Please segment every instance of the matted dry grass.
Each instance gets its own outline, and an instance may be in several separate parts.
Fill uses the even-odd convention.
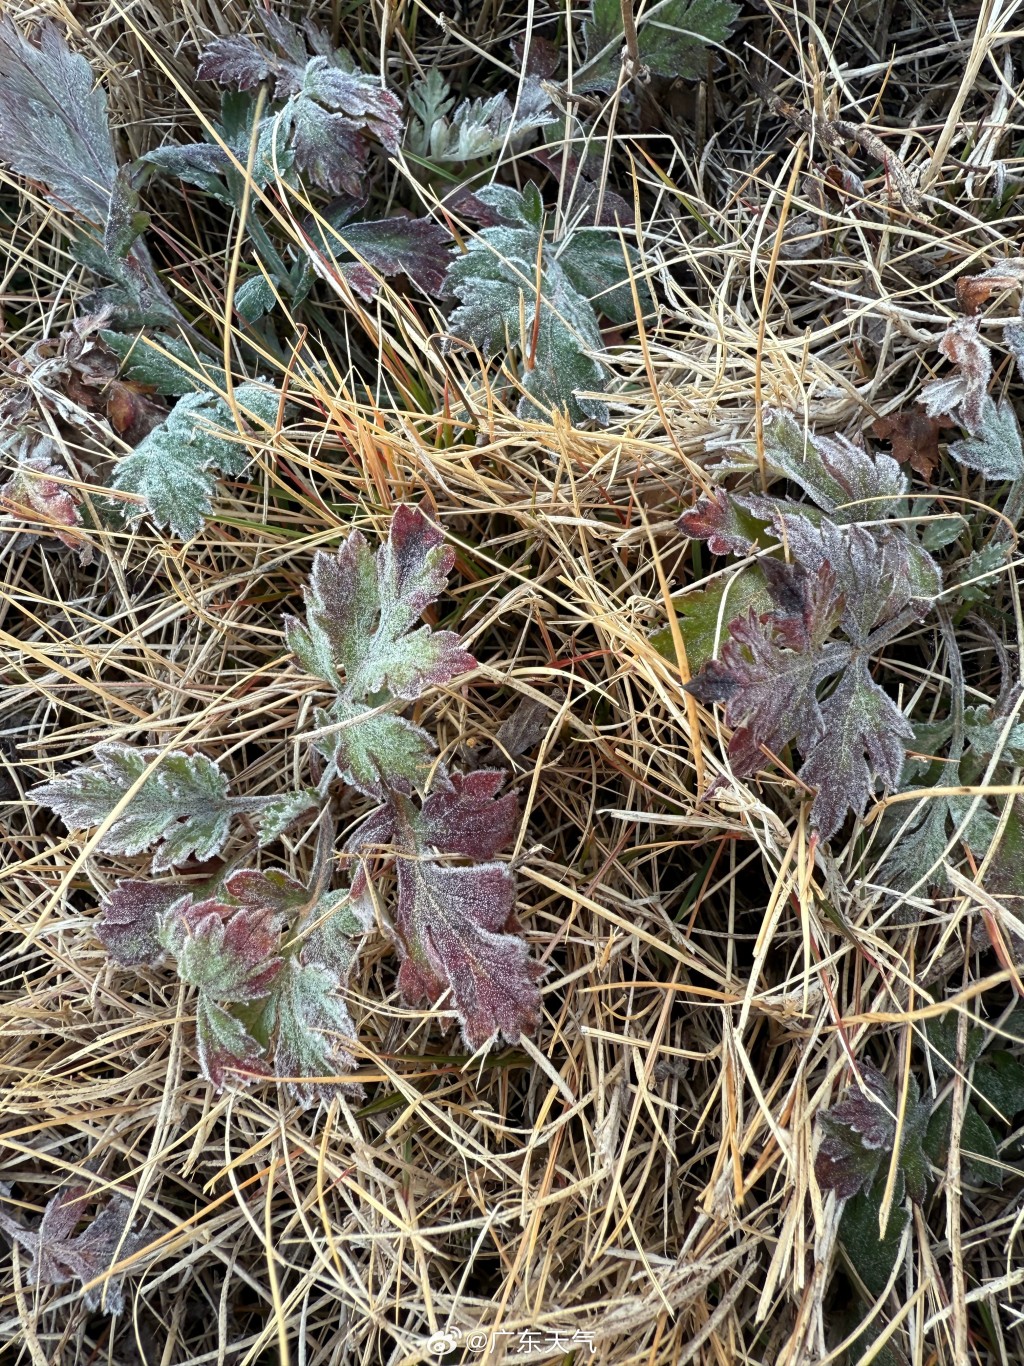
[[[854,432],[910,400],[937,361],[933,345],[953,311],[954,278],[1018,250],[1020,2],[956,7],[881,3],[806,12],[752,5],[710,83],[673,94],[667,112],[613,110],[617,188],[641,205],[645,258],[664,304],[660,320],[618,348],[623,386],[607,431],[520,424],[496,403],[470,358],[441,363],[431,339],[444,320],[392,293],[375,307],[323,294],[338,337],[298,335],[288,381],[293,413],[244,478],[221,486],[214,520],[186,547],[142,524],[132,535],[99,534],[91,567],[38,535],[6,541],[0,630],[9,829],[2,901],[2,1176],[29,1220],[63,1181],[81,1174],[130,1196],[151,1243],[134,1261],[124,1316],[87,1315],[79,1295],[29,1287],[23,1254],[3,1271],[0,1332],[12,1360],[48,1363],[409,1363],[438,1360],[428,1340],[442,1328],[465,1335],[449,1361],[819,1363],[841,1357],[846,1274],[836,1249],[837,1210],[812,1179],[813,1120],[867,1049],[905,1069],[932,1002],[950,998],[991,1018],[1012,1001],[1010,974],[972,936],[982,903],[967,892],[937,903],[918,893],[899,916],[870,881],[879,848],[814,848],[800,784],[777,769],[746,785],[728,777],[719,722],[682,693],[685,670],[656,653],[647,637],[667,620],[666,595],[702,575],[673,524],[704,483],[705,444],[751,433],[762,399],[790,404],[821,429]],[[281,613],[296,606],[313,551],[357,526],[379,533],[395,501],[427,499],[460,549],[448,603],[482,666],[420,716],[456,766],[489,754],[500,724],[530,703],[545,723],[514,769],[522,800],[520,907],[534,955],[547,966],[541,1032],[530,1044],[467,1060],[448,1016],[404,1009],[394,989],[395,959],[383,931],[371,937],[350,989],[368,1101],[305,1113],[269,1086],[219,1096],[196,1076],[188,997],[166,974],[113,968],[89,929],[100,892],[138,863],[98,858],[23,795],[34,781],[111,737],[148,745],[195,745],[221,761],[243,793],[302,782],[295,728],[317,696],[284,647]],[[944,1183],[916,1223],[892,1302],[914,1362],[1020,1361],[1018,1175],[983,1196]],[[242,6],[14,2],[14,18],[59,17],[105,79],[126,147],[137,154],[210,105],[210,90],[190,84],[195,39],[238,27]],[[396,89],[416,61],[480,78],[531,21],[546,34],[562,8],[516,0],[438,25],[420,4],[323,6]],[[12,225],[3,281],[5,361],[67,324],[84,289],[50,213],[27,187],[7,187],[1,204]],[[797,109],[873,124],[924,192],[914,213],[878,177],[862,203],[821,207],[812,188],[838,156],[750,94],[753,75]],[[217,328],[236,227],[159,188],[150,204],[172,291]],[[904,700],[941,691],[941,653],[927,631],[902,657]],[[86,495],[103,441],[86,427],[68,446]],[[434,413],[458,408],[457,383],[480,420],[473,445]],[[269,859],[301,874],[314,852],[299,828]],[[779,251],[778,225],[795,223],[803,247]]]

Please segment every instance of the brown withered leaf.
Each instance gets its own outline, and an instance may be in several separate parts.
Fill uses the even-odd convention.
[[[962,277],[956,281],[955,290],[957,301],[963,313],[971,316],[977,314],[982,306],[993,294],[1024,285],[1024,265],[1019,261],[1008,261],[979,274]]]
[[[942,429],[957,425],[947,414],[930,417],[918,406],[876,419],[871,428],[872,434],[879,439],[890,442],[892,456],[901,463],[908,464],[926,480],[931,479],[939,462],[939,435]]]

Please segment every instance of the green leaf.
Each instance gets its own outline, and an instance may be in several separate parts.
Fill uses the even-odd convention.
[[[706,588],[687,591],[673,600],[691,671],[695,672],[714,656],[717,635],[720,645],[728,639],[728,623],[752,610],[759,615],[770,611],[773,605],[763,574],[756,566],[750,565],[729,577],[723,575]],[[671,629],[664,626],[650,637],[651,645],[667,658],[674,659],[675,653]],[[722,612],[723,598],[725,602],[724,616]]]
[[[839,525],[880,519],[896,510],[901,497],[907,491],[908,482],[898,463],[890,455],[869,453],[840,435],[826,437],[806,431],[787,410],[766,408],[763,427],[765,460],[775,471],[796,483]]]
[[[273,284],[261,274],[255,274],[241,284],[234,295],[234,306],[239,315],[247,322],[256,322],[275,307],[277,300]]]
[[[134,748],[119,742],[109,742],[96,748],[99,767],[82,766],[32,790],[36,801],[56,811],[71,829],[81,829],[102,823],[150,766],[160,761],[95,847],[104,852],[133,855],[153,848],[152,871],[165,871],[193,857],[201,862],[216,856],[227,840],[231,813],[238,805],[228,794],[228,781],[215,762],[202,755]]]
[[[643,265],[636,250],[623,243],[618,233],[598,228],[582,228],[570,233],[563,243],[552,248],[559,265],[578,294],[587,299],[598,314],[619,325],[635,321],[636,313],[629,277],[634,276],[641,313],[653,312],[654,301],[647,283],[636,275]]]
[[[977,431],[960,441],[949,444],[949,453],[965,467],[979,471],[987,480],[1018,480],[1024,477],[1024,452],[1019,424],[1012,403],[1006,398],[997,404],[986,395],[981,407],[981,422]]]
[[[230,409],[224,401],[207,393],[190,393],[181,398],[167,420],[151,432],[130,455],[119,461],[110,486],[120,491],[142,495],[145,509],[159,527],[168,527],[184,541],[198,534],[211,510],[217,472],[239,475],[249,460],[244,442],[240,442]],[[236,389],[235,397],[243,413],[251,413],[269,425],[276,419],[279,395],[256,384],[243,384]]]
[[[724,43],[738,12],[738,6],[728,0],[662,0],[647,6],[636,22],[640,61],[655,75],[670,78],[698,78],[706,73],[707,43]],[[591,14],[583,26],[586,61],[573,83],[577,90],[611,90],[617,85],[620,71],[623,28],[620,0],[593,0]]]
[[[450,264],[444,287],[461,301],[448,322],[453,335],[472,341],[489,357],[509,347],[520,351],[520,377],[525,393],[518,406],[519,416],[534,417],[553,407],[566,408],[574,422],[589,417],[607,423],[608,407],[600,398],[580,397],[580,391],[604,392],[612,375],[600,356],[604,348],[594,309],[623,322],[634,316],[628,276],[642,271],[639,255],[630,247],[628,266],[619,238],[595,228],[575,232],[561,244],[541,244],[543,206],[538,189],[531,181],[521,194],[509,187],[490,186],[475,196],[499,213],[509,224],[485,228],[470,240],[467,251]],[[652,304],[649,289],[639,287],[642,308]],[[538,289],[538,252],[541,272]]]
[[[910,1211],[894,1202],[890,1210],[884,1239],[879,1238],[880,1210],[885,1188],[885,1179],[880,1179],[869,1192],[856,1195],[846,1203],[840,1222],[839,1236],[847,1256],[870,1295],[876,1299],[883,1293],[897,1261],[905,1233],[910,1223]]]
[[[317,963],[301,963],[290,957],[286,962],[277,980],[263,1017],[264,1027],[275,1036],[273,1051],[275,1075],[289,1079],[289,1090],[304,1107],[328,1100],[336,1094],[362,1094],[362,1088],[355,1082],[334,1082],[331,1078],[354,1071],[357,1064],[349,1046],[354,1040],[355,1030],[346,1005],[338,994],[339,982],[334,972]]]
[[[896,1139],[897,1098],[893,1084],[869,1063],[860,1063],[865,1090],[852,1086],[842,1100],[818,1116],[823,1135],[815,1162],[815,1175],[821,1188],[834,1190],[840,1199],[866,1192],[887,1169]],[[927,1191],[928,1168],[923,1146],[928,1124],[928,1105],[922,1102],[917,1081],[911,1076],[908,1081],[908,1092],[902,1127],[899,1156],[900,1200],[904,1187],[916,1204],[923,1201]]]
[[[413,626],[444,589],[455,554],[419,510],[402,505],[395,509],[387,539],[374,557],[361,533],[353,531],[334,556],[321,551],[316,554],[306,592],[307,625],[286,618],[287,643],[307,670],[325,679],[352,700],[371,699],[381,692],[412,701],[428,687],[442,684],[476,666],[474,658],[463,649],[456,633]],[[372,739],[348,739],[340,743],[361,748],[397,745],[407,751],[410,738],[400,741],[395,717],[382,716],[357,727]],[[347,722],[366,709],[349,707],[338,712],[334,719]],[[354,767],[367,771],[357,760]]]
[[[315,717],[318,728],[326,728],[340,722],[344,726],[317,740],[317,748],[333,763],[344,780],[368,795],[383,798],[390,786],[400,791],[423,790],[428,780],[433,763],[434,742],[426,732],[405,718],[389,712],[374,711],[361,705],[340,700],[327,711],[317,710]]]
[[[113,258],[123,258],[127,256],[133,244],[149,224],[149,215],[139,211],[139,195],[133,187],[127,170],[123,167],[118,170],[111,192],[103,240],[104,250]]]
[[[122,373],[135,382],[150,386],[162,395],[179,397],[198,391],[223,388],[226,382],[222,367],[212,365],[207,359],[197,357],[183,341],[165,334],[149,337],[142,333],[131,335],[103,329],[99,335],[123,362]]]
[[[973,1105],[967,1104],[964,1110],[960,1144],[961,1168],[965,1178],[975,1185],[1002,1187],[1003,1173],[998,1156],[998,1149],[992,1131]],[[944,1167],[948,1161],[952,1114],[952,1102],[948,1097],[935,1111],[929,1123],[926,1142],[926,1152],[937,1166]]]
[[[85,57],[72,53],[56,25],[46,21],[38,27],[38,47],[24,40],[8,14],[0,20],[0,158],[16,172],[46,186],[51,200],[96,224],[104,224],[118,170],[108,123],[106,97]]]
[[[260,848],[266,846],[281,836],[299,817],[308,811],[318,808],[321,803],[321,796],[316,788],[307,787],[297,792],[283,794],[270,800],[263,808],[258,817],[259,839]]]
[[[986,1117],[995,1116],[1005,1123],[1011,1123],[1024,1108],[1024,1065],[1007,1050],[997,1050],[985,1054],[984,1061],[976,1065],[972,1078],[973,1087],[982,1112]]]
[[[219,1092],[233,1073],[266,1075],[268,1070],[262,1059],[264,1050],[248,1031],[242,1021],[206,993],[200,993],[196,1005],[196,1040],[201,1075],[211,1082]]]
[[[463,100],[449,120],[449,114],[454,103],[447,84],[437,68],[431,68],[426,79],[414,83],[407,97],[418,119],[408,129],[408,144],[413,152],[437,165],[460,163],[492,156],[510,140],[519,138],[538,127],[557,122],[558,116],[551,106],[551,101],[536,76],[528,76],[519,88],[514,104],[504,92],[485,98]]]

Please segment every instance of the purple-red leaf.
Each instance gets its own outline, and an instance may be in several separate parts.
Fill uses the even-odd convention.
[[[440,295],[448,266],[452,258],[450,234],[437,223],[425,218],[394,217],[346,225],[343,231],[322,231],[319,235],[329,252],[336,255],[346,251],[358,257],[366,265],[342,266],[343,273],[365,298],[372,298],[377,292],[377,274],[388,277],[404,274],[428,294]]]
[[[360,701],[385,690],[402,699],[416,699],[427,687],[443,683],[475,666],[475,659],[463,649],[456,633],[413,627],[425,609],[444,590],[455,553],[444,544],[443,535],[415,508],[399,506],[394,513],[388,538],[374,559],[362,534],[354,531],[334,556],[318,551],[306,593],[307,626],[290,619],[287,626],[289,644],[306,668],[329,681],[351,699]]]
[[[69,529],[80,527],[83,523],[78,508],[82,497],[66,482],[71,476],[47,454],[27,457],[17,465],[11,478],[0,487],[0,509],[16,516],[27,514],[44,522],[47,530],[64,544],[79,551],[84,559],[89,553],[88,542],[80,535],[69,534]]]
[[[176,908],[163,927],[162,941],[177,959],[178,974],[184,982],[199,987],[215,1001],[245,1003],[266,995],[282,964],[277,952],[280,946],[280,919],[270,907],[230,906],[213,899],[184,903]]]
[[[851,1089],[843,1100],[818,1116],[823,1135],[815,1161],[815,1176],[822,1189],[834,1191],[840,1200],[870,1189],[880,1172],[888,1167],[897,1139],[897,1101],[894,1086],[870,1063],[859,1064],[866,1093]],[[919,1204],[927,1193],[928,1164],[922,1147],[927,1128],[930,1106],[920,1101],[920,1089],[911,1076],[900,1134],[897,1199],[901,1201],[903,1188]]]
[[[715,490],[710,494],[702,495],[696,504],[679,518],[677,526],[688,537],[706,541],[712,553],[716,555],[735,554],[746,555],[755,543],[763,524],[723,491]]]
[[[811,814],[822,838],[828,839],[839,829],[848,811],[862,814],[872,793],[876,777],[889,790],[897,788],[907,741],[913,737],[913,729],[888,694],[871,679],[865,658],[858,655],[844,673],[835,691],[821,705],[820,712],[824,728],[821,736],[811,749],[803,746],[806,758],[799,775],[803,782],[818,789]]]
[[[527,945],[519,936],[514,914],[514,879],[506,864],[486,863],[466,867],[445,866],[428,859],[409,857],[399,861],[399,901],[396,927],[404,960],[398,978],[403,995],[412,1003],[424,999],[434,1005],[450,988],[452,1004],[458,1013],[466,1045],[473,1051],[500,1036],[513,1043],[536,1028],[539,1004],[536,981],[543,970],[529,958]]]
[[[815,1177],[824,1190],[833,1190],[839,1199],[850,1198],[859,1191],[870,1189],[883,1157],[890,1158],[895,1140],[896,1122],[896,1103],[893,1088],[886,1078],[869,1063],[861,1063],[860,1068],[867,1095],[858,1089],[850,1090],[844,1099],[817,1116],[823,1136],[815,1161]]]
[[[730,639],[723,648],[720,659],[708,661],[687,689],[704,703],[724,702],[727,722],[735,728],[729,747],[729,758],[737,777],[749,776],[765,764],[764,748],[775,754],[793,740],[805,751],[819,740],[825,728],[816,693],[820,683],[849,660],[849,649],[841,644],[826,644],[826,638],[837,622],[841,608],[832,573],[812,576],[794,566],[772,588],[780,609],[760,618],[752,612],[730,624]]]
[[[506,776],[499,770],[480,770],[466,775],[452,775],[448,785],[437,788],[424,800],[418,826],[423,844],[448,854],[460,855],[477,860],[489,860],[514,840],[519,824],[518,800],[513,792],[497,799],[496,794]]]
[[[251,89],[267,78],[270,73],[269,58],[252,39],[243,35],[234,35],[215,39],[204,48],[199,61],[197,72],[198,79],[213,81],[223,86],[229,86],[241,90]]]
[[[114,960],[123,966],[155,965],[163,958],[165,950],[158,935],[162,919],[175,902],[182,900],[187,891],[185,884],[128,879],[119,881],[101,904],[101,915],[94,923],[96,934]]]
[[[86,1186],[74,1185],[59,1191],[47,1204],[37,1231],[28,1230],[0,1211],[0,1228],[33,1255],[27,1278],[30,1285],[62,1286],[77,1278],[84,1283],[94,1280],[114,1263],[132,1256],[147,1244],[145,1239],[128,1231],[131,1203],[120,1195],[110,1199],[76,1237],[75,1229],[85,1216],[90,1197]],[[108,1312],[119,1313],[123,1307],[122,1277],[116,1274],[84,1296],[85,1309],[92,1311],[104,1305]]]

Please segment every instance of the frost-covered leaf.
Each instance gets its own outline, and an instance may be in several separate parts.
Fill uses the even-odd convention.
[[[258,817],[259,841],[261,847],[268,845],[278,838],[302,815],[311,810],[318,808],[321,803],[321,796],[316,788],[308,787],[296,792],[283,794],[270,800],[263,808]]]
[[[853,1086],[843,1099],[817,1117],[823,1135],[815,1161],[815,1176],[822,1189],[835,1191],[838,1198],[845,1199],[870,1190],[879,1172],[887,1170],[896,1139],[897,1095],[892,1085],[872,1064],[862,1063],[860,1068],[865,1090]],[[921,1102],[917,1082],[911,1076],[901,1134],[899,1168],[908,1193],[916,1203],[923,1201],[927,1191],[927,1163],[922,1146],[928,1123],[928,1104]]]
[[[313,249],[329,260],[339,259],[342,272],[356,290],[366,298],[372,298],[378,290],[377,275],[392,277],[404,274],[428,294],[437,295],[442,291],[446,271],[451,260],[450,234],[438,224],[429,219],[394,217],[379,220],[349,223],[343,227],[318,226],[309,233]],[[360,264],[348,265],[343,258],[354,255]],[[330,213],[324,215],[329,225]]]
[[[0,1210],[0,1229],[33,1255],[27,1277],[29,1285],[63,1286],[76,1279],[86,1284],[101,1275],[113,1264],[131,1257],[147,1245],[147,1239],[129,1230],[132,1202],[118,1195],[107,1200],[76,1236],[75,1230],[85,1217],[91,1199],[86,1186],[74,1185],[59,1191],[46,1205],[38,1230],[29,1230]],[[123,1308],[123,1276],[114,1275],[86,1293],[83,1303],[88,1312],[104,1307],[108,1313],[120,1313]]]
[[[122,167],[118,170],[111,192],[103,238],[104,250],[113,258],[125,258],[136,240],[150,223],[149,215],[140,211],[139,195],[126,168]]]
[[[500,1035],[512,1043],[536,1027],[539,999],[536,981],[542,969],[530,960],[527,946],[514,929],[514,880],[508,867],[501,863],[481,863],[470,867],[446,866],[429,859],[412,857],[399,860],[399,900],[396,924],[403,960],[398,980],[403,995],[412,1003],[425,1000],[434,1005],[451,989],[450,1001],[459,1016],[466,1044],[473,1051]]]
[[[155,168],[157,172],[176,177],[201,189],[204,193],[221,202],[233,206],[236,201],[223,180],[232,166],[231,158],[222,147],[209,143],[201,142],[182,145],[168,144],[144,154],[141,160]]]
[[[897,788],[907,740],[913,735],[909,723],[885,691],[871,679],[866,660],[861,656],[846,670],[834,692],[820,705],[824,730],[799,769],[801,780],[818,789],[811,815],[823,838],[829,838],[838,831],[848,811],[862,815],[877,779],[890,791]]]
[[[543,207],[537,187],[531,181],[521,194],[510,187],[488,186],[475,196],[505,221],[480,231],[469,242],[467,251],[449,265],[445,290],[460,301],[449,320],[450,333],[474,343],[489,357],[509,347],[520,351],[520,377],[525,393],[518,406],[520,417],[535,416],[550,407],[566,408],[575,422],[587,417],[607,422],[607,406],[601,399],[581,397],[581,390],[601,394],[608,386],[610,371],[599,355],[605,350],[597,323],[596,311],[625,322],[634,315],[628,277],[642,272],[638,254],[627,247],[628,265],[618,238],[594,229],[573,233],[562,244],[542,243]],[[638,282],[642,308],[650,303],[649,291]]]
[[[96,747],[97,767],[85,765],[33,789],[34,800],[56,811],[72,831],[101,824],[152,765],[151,771],[95,847],[106,853],[136,854],[153,849],[152,871],[164,871],[193,857],[202,862],[218,854],[227,840],[231,813],[239,803],[228,795],[228,781],[215,762],[202,755],[154,749],[137,749],[120,742],[107,742]]]
[[[303,30],[274,14],[262,15],[265,37],[233,36],[212,41],[201,54],[198,76],[242,91],[273,78],[273,100],[286,102],[280,112],[271,112],[262,125],[274,142],[280,134],[287,139],[288,158],[320,187],[331,192],[359,195],[372,140],[391,152],[397,152],[403,127],[400,102],[374,78],[357,70],[346,53],[332,49],[323,34],[307,25]],[[269,165],[274,159],[258,153],[258,160]],[[256,183],[267,183],[262,170]]]
[[[38,28],[38,46],[26,41],[8,15],[0,18],[0,158],[19,174],[41,183],[54,202],[104,226],[118,169],[108,123],[106,97],[85,57],[72,53],[56,25],[45,21]]]
[[[251,38],[244,35],[230,35],[213,40],[203,49],[197,69],[197,78],[244,90],[254,88],[267,78],[270,72],[269,59]]]
[[[938,351],[955,365],[951,375],[925,385],[921,391],[920,400],[928,416],[937,418],[945,414],[953,415],[970,434],[978,433],[983,424],[988,388],[992,373],[991,351],[981,338],[977,318],[963,317],[951,323],[939,343]]]
[[[596,228],[580,228],[570,234],[553,249],[558,263],[575,290],[589,301],[596,313],[621,326],[635,320],[636,308],[629,279],[633,275],[642,314],[653,311],[654,301],[646,281],[638,273],[643,264],[636,252],[627,246],[625,250],[619,234]]]
[[[1003,399],[997,404],[985,394],[980,402],[977,420],[972,435],[949,445],[950,454],[960,463],[979,472],[988,480],[1017,480],[1024,477],[1024,454],[1019,423],[1014,409],[1009,399]]]
[[[336,1076],[353,1073],[357,1065],[350,1048],[356,1034],[347,1007],[338,992],[339,984],[336,974],[320,963],[301,963],[291,957],[284,965],[265,1013],[266,1028],[275,1038],[273,1052],[275,1076],[289,1081],[289,1091],[305,1106],[328,1100],[335,1094],[362,1094],[362,1087],[354,1081],[332,1081]]]
[[[123,966],[156,965],[164,957],[165,949],[159,937],[161,922],[172,906],[186,895],[188,887],[184,883],[126,879],[119,881],[101,903],[101,914],[94,922],[94,931],[112,959]]]
[[[447,852],[466,858],[488,859],[513,839],[519,820],[515,795],[496,796],[504,774],[486,770],[453,778],[428,797],[418,813],[408,799],[393,799],[393,811],[375,820],[376,838],[395,841],[402,852],[398,860],[399,900],[395,925],[402,960],[398,983],[407,1001],[438,1003],[449,989],[468,1047],[475,1050],[499,1035],[513,1042],[535,1028],[540,1003],[536,982],[543,970],[531,960],[514,915],[515,879],[508,865],[487,861],[459,867],[439,860]]]
[[[746,555],[757,545],[765,523],[757,518],[738,501],[720,489],[715,489],[709,494],[702,494],[697,503],[680,517],[677,526],[685,536],[706,541],[711,552],[716,555],[735,554]]]
[[[72,485],[70,473],[48,454],[29,455],[17,463],[10,479],[0,487],[0,508],[9,515],[17,516],[26,512],[42,520],[51,533],[64,544],[79,551],[84,560],[90,553],[88,544],[82,537],[70,534],[68,529],[80,527],[83,522],[79,510],[81,497]]]
[[[461,163],[490,156],[501,149],[506,143],[542,126],[556,122],[558,117],[537,77],[530,77],[522,84],[514,101],[503,91],[489,98],[465,99],[449,119],[454,100],[447,85],[437,68],[432,68],[425,79],[414,83],[409,93],[409,101],[418,119],[408,129],[408,144],[412,152],[437,164]]]
[[[158,934],[161,943],[175,958],[179,977],[188,985],[196,986],[212,1000],[224,1003],[247,1003],[267,995],[283,961],[279,954],[281,939],[280,919],[273,907],[232,906],[212,898],[197,903],[188,898],[174,905],[161,922]]]
[[[1018,1114],[1024,1109],[1024,1065],[1008,1050],[999,1049],[985,1053],[984,1061],[975,1067],[972,1080],[976,1100],[983,1115],[987,1118],[996,1119],[1008,1124],[1013,1122]]]
[[[514,840],[519,824],[518,800],[513,792],[498,798],[497,794],[505,779],[505,774],[498,770],[479,770],[465,775],[453,774],[446,783],[438,787],[424,800],[416,825],[421,843],[441,853],[459,855],[476,860],[489,860]]]
[[[328,711],[317,711],[315,718],[319,729],[330,728],[330,733],[316,740],[317,749],[334,763],[344,780],[370,796],[383,797],[389,787],[404,792],[423,789],[434,763],[434,742],[426,732],[404,717],[340,700]]]
[[[264,1057],[265,1051],[259,1042],[253,1038],[241,1020],[207,993],[201,991],[196,1003],[196,1043],[201,1075],[220,1092],[231,1079],[242,1081],[258,1076],[269,1076],[270,1071]]]
[[[687,688],[700,701],[725,703],[727,722],[735,729],[728,751],[736,777],[749,776],[765,764],[764,747],[776,754],[794,739],[804,752],[810,751],[824,735],[824,723],[816,692],[823,680],[846,665],[851,651],[840,643],[826,643],[842,609],[831,572],[814,578],[798,566],[778,566],[783,572],[769,588],[779,609],[760,618],[753,612],[730,623],[730,637],[717,660],[708,661]]]
[[[136,383],[150,387],[160,394],[178,397],[197,391],[224,387],[225,379],[222,367],[213,365],[205,358],[197,357],[184,342],[167,334],[147,335],[142,333],[131,335],[103,329],[100,334],[103,341],[115,353],[122,363],[122,373]]]
[[[163,424],[153,430],[133,452],[119,462],[110,485],[119,491],[141,495],[145,509],[159,527],[169,527],[175,535],[186,541],[198,534],[211,510],[217,472],[239,475],[249,460],[245,444],[239,440],[233,416],[225,401],[209,393],[199,392],[184,395]],[[279,400],[277,392],[256,384],[242,384],[235,391],[235,398],[243,413],[269,425],[275,422]]]
[[[335,555],[317,552],[306,594],[307,626],[287,618],[287,642],[306,668],[345,692],[347,698],[363,700],[385,690],[393,696],[413,700],[429,687],[442,684],[474,667],[476,661],[462,648],[456,633],[431,630],[428,626],[412,629],[426,608],[444,589],[455,555],[444,543],[443,534],[429,523],[420,510],[402,505],[395,509],[387,540],[374,557],[361,533],[353,532]],[[375,718],[388,727],[389,743],[400,743],[394,718]]]
[[[966,1179],[974,1185],[1002,1187],[1003,1173],[998,1154],[998,1148],[992,1131],[973,1104],[967,1104],[964,1109],[960,1140],[961,1168]],[[929,1123],[926,1141],[926,1151],[937,1167],[944,1168],[948,1162],[952,1114],[952,1101],[948,1097],[934,1112]]]
[[[706,662],[687,688],[702,701],[725,703],[727,722],[735,728],[728,750],[736,777],[748,776],[763,766],[766,750],[777,755],[783,746],[795,741],[804,756],[800,779],[818,789],[811,815],[824,839],[836,833],[848,810],[861,815],[877,779],[891,789],[897,785],[911,728],[903,715],[870,674],[867,661],[906,616],[922,615],[941,582],[935,562],[898,531],[886,527],[875,533],[858,526],[837,526],[825,517],[816,526],[797,512],[776,514],[776,521],[797,564],[787,565],[765,556],[760,561],[776,610],[733,620],[719,659]],[[841,670],[843,675],[828,697],[818,696],[822,683]],[[829,638],[840,625],[850,641]]]
[[[637,20],[637,35],[640,59],[652,74],[670,79],[699,77],[706,73],[708,43],[724,43],[739,11],[731,0],[662,0],[647,6]],[[620,0],[592,0],[591,13],[582,26],[587,59],[574,80],[574,89],[611,91],[619,80],[623,40],[623,24]]]
[[[838,524],[879,520],[894,510],[909,485],[896,460],[884,454],[873,455],[841,435],[826,437],[804,431],[792,414],[784,410],[767,408],[763,427],[765,460],[775,471],[796,483]]]

